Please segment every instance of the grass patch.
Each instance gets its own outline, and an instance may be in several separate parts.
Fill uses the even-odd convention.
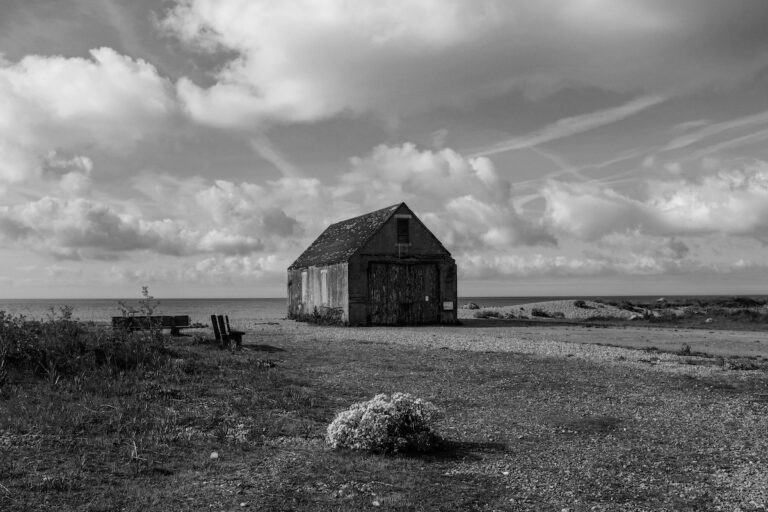
[[[746,374],[733,381],[709,381],[573,359],[553,359],[509,353],[462,352],[324,339],[324,329],[317,329],[317,340],[299,344],[287,336],[259,335],[259,343],[236,353],[224,352],[185,336],[162,344],[171,355],[121,368],[111,364],[77,366],[77,371],[62,371],[57,385],[51,386],[45,373],[14,369],[0,390],[0,506],[2,510],[363,510],[508,510],[615,509],[688,510],[749,508],[749,501],[761,498],[739,470],[747,460],[755,467],[768,462],[764,432],[768,426],[768,403],[758,400],[766,385],[765,374]],[[443,440],[438,450],[425,454],[382,455],[332,450],[325,444],[326,429],[337,413],[378,393],[407,392],[436,404],[444,413],[435,428]]]

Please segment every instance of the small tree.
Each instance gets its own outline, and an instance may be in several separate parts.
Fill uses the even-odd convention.
[[[154,321],[152,317],[161,303],[149,294],[148,286],[141,286],[141,292],[142,298],[138,302],[138,306],[134,307],[124,301],[118,301],[118,305],[125,319],[143,317],[149,330],[149,340],[159,343],[163,341],[162,332],[162,323]],[[127,327],[131,322],[127,320],[122,324]]]

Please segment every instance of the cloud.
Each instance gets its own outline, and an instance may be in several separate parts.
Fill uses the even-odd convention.
[[[214,185],[198,192],[196,198],[197,204],[208,213],[215,224],[221,226],[226,226],[234,232],[243,234],[252,233],[260,233],[266,236],[273,236],[277,238],[291,237],[299,233],[299,225],[296,219],[290,217],[279,207],[274,205],[269,196],[270,191],[258,185],[247,183],[237,184],[223,180],[217,180]],[[274,182],[270,188],[275,187]]]
[[[105,257],[108,253],[150,248],[159,244],[161,240],[157,233],[142,228],[138,220],[120,215],[108,206],[83,199],[68,200],[50,197],[46,197],[37,201],[0,209],[0,217],[4,222],[0,231],[0,240],[4,239],[16,246],[27,245],[43,252],[50,252],[60,257],[79,259],[84,256],[97,257]]]
[[[621,106],[577,116],[562,119],[535,132],[521,137],[517,137],[489,146],[475,150],[470,152],[470,156],[486,156],[517,149],[534,147],[541,144],[587,131],[622,120],[665,101],[665,96],[648,96],[635,99]]]
[[[285,266],[283,261],[275,255],[259,256],[244,256],[209,257],[195,261],[189,261],[187,265],[160,266],[148,268],[136,267],[132,265],[114,265],[104,270],[104,279],[108,282],[117,284],[132,283],[167,283],[177,285],[181,283],[195,283],[196,285],[241,287],[246,284],[280,283],[281,288],[285,273]]]
[[[285,176],[296,176],[300,174],[297,168],[289,161],[288,157],[279,150],[267,137],[262,135],[251,138],[250,144],[254,151],[260,156],[271,163]]]
[[[755,269],[761,266],[754,263],[727,259],[720,261],[709,260],[701,251],[693,252],[687,244],[678,238],[648,235],[637,232],[622,234],[613,234],[581,251],[549,251],[542,253],[516,253],[496,251],[472,252],[459,255],[457,259],[463,277],[467,279],[490,279],[502,277],[581,277],[682,275],[716,273],[725,274],[746,269]]]
[[[47,162],[50,172],[60,176],[57,195],[0,208],[0,246],[23,248],[61,258],[92,260],[119,260],[137,251],[172,256],[212,255],[217,258],[277,255],[288,263],[331,223],[405,200],[449,248],[457,253],[482,251],[486,248],[504,250],[522,246],[555,246],[558,240],[538,221],[525,219],[513,205],[510,183],[499,175],[489,158],[466,158],[452,149],[422,150],[409,143],[398,146],[377,146],[366,156],[351,159],[348,170],[327,184],[315,178],[287,176],[261,184],[142,174],[128,181],[143,197],[131,202],[116,201],[103,194],[79,197],[90,192],[90,160],[81,156],[65,157],[50,153]]]
[[[443,242],[453,250],[480,250],[484,247],[511,247],[519,245],[556,245],[556,239],[540,225],[523,218],[512,205],[511,184],[497,173],[493,162],[486,158],[467,158],[449,148],[434,151],[420,150],[413,144],[407,143],[400,146],[378,145],[367,158],[352,158],[350,171],[341,176],[335,195],[362,205],[386,205],[406,201],[412,207]]]
[[[342,0],[281,2],[262,0],[178,0],[161,21],[162,28],[201,52],[229,52],[233,57],[215,73],[216,84],[204,88],[185,78],[177,83],[178,93],[189,115],[200,122],[222,127],[250,127],[271,122],[306,122],[349,113],[375,111],[387,118],[441,104],[461,104],[479,97],[497,95],[516,88],[535,98],[545,96],[565,87],[594,87],[623,93],[665,95],[712,86],[729,86],[747,79],[768,64],[767,37],[763,24],[768,8],[762,0],[736,0],[726,3],[715,0],[684,0],[672,3],[660,0],[544,0],[537,2],[501,0],[398,0],[387,2],[351,2]]]
[[[677,179],[669,181],[648,181],[645,197],[633,198],[597,183],[571,184],[550,181],[543,190],[546,206],[545,218],[549,224],[559,231],[587,241],[596,240],[610,234],[637,231],[641,233],[663,236],[717,233],[750,237],[768,243],[768,162],[757,161],[745,166],[730,169],[723,167],[711,174],[689,179]]]
[[[79,153],[94,146],[110,151],[124,151],[161,130],[164,122],[176,107],[172,85],[159,75],[151,64],[121,55],[108,47],[91,50],[89,59],[30,55],[15,63],[0,59],[0,181],[15,182],[40,175],[45,167],[59,167],[65,163],[50,156],[60,151]],[[87,165],[89,172],[93,164],[84,156],[77,156],[79,162],[68,162],[72,165]]]
[[[661,148],[660,152],[670,151],[682,149],[730,132],[737,132],[744,129],[754,129],[763,125],[768,125],[768,111],[763,111],[758,113],[718,123],[699,120],[680,124],[675,127],[675,131],[686,131],[691,128],[696,130],[677,136]],[[705,155],[726,148],[754,142],[768,138],[768,130],[763,128],[755,132],[740,136],[731,135],[730,139],[714,143],[710,142],[708,146],[696,152],[688,158],[698,159]]]
[[[503,277],[575,277],[621,275],[656,275],[673,272],[694,271],[699,265],[695,264],[685,269],[675,261],[663,258],[627,253],[619,255],[592,254],[579,257],[572,257],[561,255],[546,255],[540,254],[526,255],[504,254],[475,254],[461,256],[458,263],[465,278],[484,279]]]
[[[24,247],[40,253],[46,253],[62,259],[80,259],[115,260],[132,251],[148,251],[160,254],[179,256],[203,253],[246,254],[264,249],[264,244],[257,236],[240,234],[223,228],[206,228],[192,227],[184,220],[149,220],[116,210],[113,206],[100,202],[81,198],[71,199],[45,197],[39,200],[7,207],[0,207],[0,245],[17,248]]]

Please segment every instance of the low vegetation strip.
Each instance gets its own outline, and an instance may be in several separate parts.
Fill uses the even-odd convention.
[[[477,310],[459,309],[458,313],[459,319],[474,318],[494,318],[517,319],[542,318],[560,318],[572,320],[582,320],[603,318],[620,319],[629,319],[638,313],[619,308],[617,306],[591,301],[558,300],[511,306],[489,307],[481,307]]]
[[[768,305],[765,301],[742,297],[710,299],[668,301],[662,298],[652,303],[635,303],[624,300],[559,300],[509,306],[485,307],[473,303],[463,306],[458,312],[459,319],[546,320],[587,321],[621,325],[633,324],[715,329],[768,329]]]
[[[387,329],[342,329],[284,322],[247,333],[242,351],[223,351],[210,341],[212,333],[156,340],[160,358],[122,368],[84,358],[77,371],[64,371],[56,382],[23,366],[11,365],[0,394],[0,510],[512,510],[758,510],[768,504],[765,487],[768,464],[768,379],[762,370],[654,371],[656,365],[635,362],[505,350],[491,344],[492,328],[482,350],[470,350],[480,328],[462,333],[461,328]],[[375,454],[332,448],[325,442],[329,426],[337,414],[376,395],[402,392],[425,399],[443,412],[433,427],[442,440],[438,450],[414,455]]]

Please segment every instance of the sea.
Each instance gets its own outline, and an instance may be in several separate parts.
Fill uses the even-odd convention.
[[[227,314],[231,322],[239,327],[247,327],[251,324],[274,321],[286,317],[287,302],[285,298],[241,298],[233,299],[211,298],[187,298],[165,299],[159,298],[154,313],[158,315],[189,315],[192,323],[209,324],[211,314]],[[71,308],[72,318],[83,322],[106,323],[111,322],[111,317],[122,316],[124,307],[139,309],[139,300],[132,299],[0,299],[0,311],[15,316],[23,315],[27,320],[45,320],[54,315],[60,315],[62,308]],[[554,300],[599,299],[606,301],[629,301],[635,303],[654,303],[660,296],[604,296],[596,297],[574,296],[527,296],[525,297],[463,297],[458,300],[459,307],[471,302],[483,307],[506,306]],[[667,301],[696,300],[710,300],[721,296],[689,296],[664,296]],[[768,295],[749,295],[750,298],[766,300]]]

